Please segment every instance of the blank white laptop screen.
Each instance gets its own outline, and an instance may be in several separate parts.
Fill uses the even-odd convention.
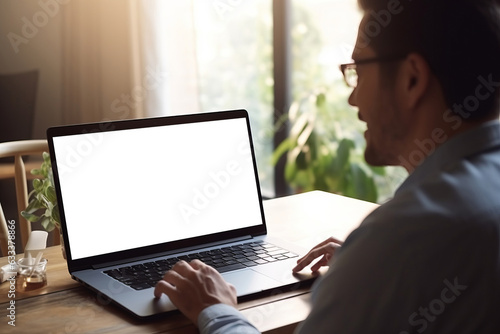
[[[246,227],[255,226],[262,223],[258,193],[245,118],[114,131],[55,137],[54,142],[61,191],[72,258],[79,259],[103,254]]]

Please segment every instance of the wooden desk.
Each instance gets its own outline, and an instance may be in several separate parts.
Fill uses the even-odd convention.
[[[0,286],[0,328],[2,333],[88,333],[92,332],[107,333],[115,332],[126,333],[197,333],[197,329],[180,313],[167,314],[163,319],[148,321],[140,321],[86,289],[70,278],[59,245],[46,249],[45,256],[48,260],[48,286],[28,293],[15,292],[15,327],[8,325],[8,308],[11,300],[8,296],[10,283],[6,282]],[[264,202],[269,234],[297,243],[308,249],[332,235],[343,240],[377,205],[317,191],[275,199]],[[309,291],[305,288],[241,303],[239,308],[251,322],[264,333],[290,333],[309,313]],[[7,258],[0,258],[0,265],[7,264]]]

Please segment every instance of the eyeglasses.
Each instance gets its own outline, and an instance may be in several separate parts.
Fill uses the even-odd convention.
[[[341,72],[343,73],[344,79],[347,85],[352,88],[356,88],[358,81],[357,66],[371,63],[380,62],[385,62],[398,60],[407,56],[405,55],[401,55],[399,56],[377,57],[359,60],[352,63],[342,64],[339,67]]]

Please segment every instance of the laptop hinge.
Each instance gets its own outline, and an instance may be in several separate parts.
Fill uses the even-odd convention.
[[[252,239],[251,234],[246,236],[236,238],[228,239],[222,241],[203,244],[198,245],[169,251],[141,256],[119,260],[106,262],[98,264],[92,265],[92,269],[100,269],[113,266],[140,261],[177,254],[189,252],[216,246],[223,246],[223,245]]]

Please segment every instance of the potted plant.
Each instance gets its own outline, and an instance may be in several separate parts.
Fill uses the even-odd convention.
[[[350,132],[345,129],[349,126],[342,122],[342,112],[338,112],[339,104],[335,103],[328,104],[326,92],[317,91],[292,104],[288,114],[290,129],[288,137],[273,151],[273,164],[276,164],[281,157],[286,153],[285,179],[296,192],[315,190],[322,190],[372,202],[376,202],[378,198],[378,192],[375,180],[376,175],[384,176],[385,168],[376,168],[368,165],[365,161],[359,138],[355,138],[355,134],[360,132],[356,130]]]
[[[33,175],[38,176],[32,181],[33,189],[28,196],[29,201],[28,206],[21,214],[24,218],[31,222],[40,222],[41,226],[48,232],[52,231],[57,228],[61,234],[60,225],[60,218],[55,189],[54,184],[54,180],[51,166],[50,155],[45,151],[42,155],[43,161],[40,167],[31,171]],[[62,243],[63,256],[65,256],[64,244]]]

